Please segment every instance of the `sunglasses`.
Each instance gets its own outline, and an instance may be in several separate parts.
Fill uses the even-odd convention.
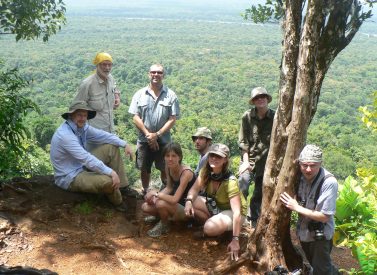
[[[152,71],[148,72],[151,74],[155,74],[162,75],[163,73],[163,71]]]

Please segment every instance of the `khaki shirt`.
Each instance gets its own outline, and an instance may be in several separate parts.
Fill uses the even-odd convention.
[[[114,113],[113,113],[115,98],[114,94],[116,85],[113,76],[109,75],[106,81],[100,78],[96,72],[82,81],[79,87],[78,92],[74,100],[75,101],[79,100],[87,102],[88,106],[97,112],[96,117],[88,121],[89,125],[90,125],[98,129],[100,129],[110,133],[114,133]]]
[[[242,117],[238,143],[239,143],[239,149],[249,152],[249,161],[251,165],[255,165],[254,171],[256,176],[263,176],[265,166],[269,149],[272,128],[275,111],[271,109],[268,110],[266,115],[263,119],[259,119],[256,113],[256,109],[252,108],[244,113]]]

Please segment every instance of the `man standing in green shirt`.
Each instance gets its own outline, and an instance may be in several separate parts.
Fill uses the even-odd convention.
[[[247,218],[252,224],[254,228],[259,217],[262,198],[262,193],[263,175],[269,149],[272,128],[275,111],[269,108],[268,105],[272,99],[265,88],[261,87],[256,87],[251,92],[251,97],[249,101],[249,105],[254,105],[255,107],[248,110],[243,114],[239,134],[239,147],[241,150],[241,164],[239,168],[239,187],[246,199],[248,196],[248,192],[251,181],[254,178],[255,185],[250,204],[250,211]]]

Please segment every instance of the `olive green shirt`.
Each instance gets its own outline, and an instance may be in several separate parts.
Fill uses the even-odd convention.
[[[107,132],[114,133],[114,114],[113,112],[115,100],[115,96],[114,94],[116,86],[114,79],[110,74],[106,81],[100,78],[96,72],[82,81],[77,94],[74,101],[86,101],[89,107],[96,111],[96,117],[88,121],[89,125],[98,129],[103,130]]]
[[[244,113],[242,117],[241,125],[239,133],[239,139],[238,141],[240,149],[249,152],[249,161],[251,165],[255,164],[254,172],[256,176],[263,176],[265,166],[269,149],[272,128],[275,111],[271,109],[268,110],[266,115],[263,119],[259,119],[256,113],[256,108],[252,108]]]

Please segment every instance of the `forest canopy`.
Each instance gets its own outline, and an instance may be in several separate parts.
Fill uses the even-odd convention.
[[[244,22],[239,14],[247,5],[240,1],[226,9],[229,2],[221,1],[213,12],[197,13],[195,7],[200,6],[197,1],[191,10],[184,3],[173,4],[168,1],[162,3],[171,7],[168,13],[156,13],[145,5],[149,1],[141,1],[139,6],[122,9],[114,7],[83,9],[79,7],[72,9],[67,4],[67,25],[46,43],[39,41],[21,41],[17,43],[12,35],[2,36],[0,40],[5,67],[10,69],[17,67],[21,75],[31,82],[29,89],[21,91],[39,106],[42,116],[32,112],[28,117],[26,123],[42,150],[48,150],[48,144],[53,132],[61,122],[60,114],[65,111],[75,94],[80,81],[94,70],[91,60],[98,51],[108,51],[114,58],[113,74],[122,92],[122,107],[116,111],[117,132],[131,143],[136,144],[136,132],[127,112],[131,97],[138,88],[146,85],[148,67],[155,62],[162,63],[167,70],[166,84],[178,94],[182,110],[182,116],[173,131],[174,140],[180,142],[184,149],[184,162],[194,166],[198,158],[191,143],[190,136],[198,126],[209,126],[214,133],[214,140],[229,144],[236,163],[239,156],[237,136],[241,114],[250,107],[248,101],[252,87],[265,86],[273,96],[272,108],[276,106],[278,85],[282,34],[277,24],[258,25]],[[309,129],[308,141],[324,148],[326,167],[342,180],[355,172],[357,167],[370,167],[377,164],[377,148],[376,139],[360,122],[359,106],[370,105],[377,82],[377,43],[376,22],[366,22],[353,41],[334,62],[325,79],[317,112]],[[135,170],[129,165],[128,170]]]

